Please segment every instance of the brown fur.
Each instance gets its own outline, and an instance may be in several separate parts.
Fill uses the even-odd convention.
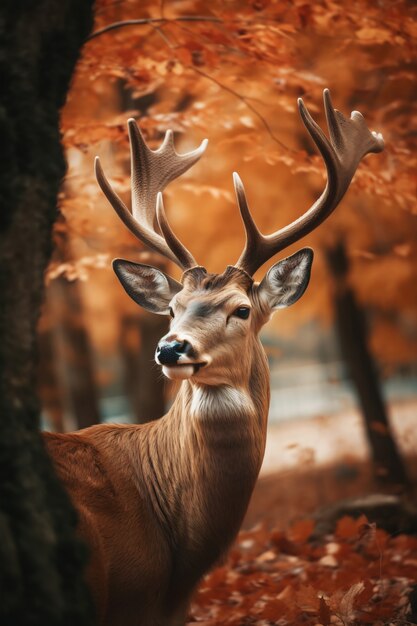
[[[199,353],[218,353],[212,364],[212,373],[204,368],[190,380],[183,381],[175,401],[168,413],[158,421],[142,425],[99,425],[71,434],[45,434],[46,443],[59,475],[67,488],[79,513],[79,531],[90,547],[91,555],[87,578],[92,590],[101,624],[108,626],[178,626],[184,623],[191,594],[202,576],[225,552],[237,533],[247,507],[263,458],[269,397],[267,360],[257,337],[265,316],[261,311],[250,279],[244,272],[228,270],[220,276],[188,272],[184,278],[184,289],[177,296],[177,308],[184,311],[174,319],[172,334],[186,328]],[[251,319],[244,323],[232,320],[225,338],[225,321],[230,309],[239,305],[239,298],[249,300],[253,307]],[[194,298],[202,304],[207,298],[213,312],[205,319],[191,319],[187,307]]]

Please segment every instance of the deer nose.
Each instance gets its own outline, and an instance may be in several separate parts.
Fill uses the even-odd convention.
[[[190,343],[186,340],[180,341],[175,340],[170,342],[160,342],[157,347],[156,351],[156,355],[160,364],[164,365],[175,364],[182,355],[187,355],[191,352],[192,348]]]

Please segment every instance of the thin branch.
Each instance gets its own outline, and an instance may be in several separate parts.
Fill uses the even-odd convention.
[[[214,77],[208,74],[202,70],[192,65],[186,65],[182,63],[184,67],[200,75],[204,78],[211,81],[222,89],[222,90],[227,92],[244,103],[247,108],[260,120],[272,140],[277,143],[280,147],[289,152],[293,151],[290,147],[284,144],[273,132],[267,120],[249,101],[249,97],[244,96],[236,91],[232,88],[226,85]],[[170,49],[175,56],[175,47],[160,26],[153,25],[154,30],[158,33],[164,42]]]
[[[133,25],[149,25],[153,27],[154,31],[158,33],[168,47],[175,53],[175,47],[160,27],[170,23],[185,22],[211,22],[220,24],[224,23],[221,19],[208,16],[182,16],[171,20],[163,18],[146,18],[116,22],[105,27],[91,34],[87,40],[90,40],[102,34],[121,27]],[[291,148],[283,143],[274,133],[266,118],[253,106],[249,100],[254,98],[244,96],[214,77],[193,65],[186,65],[182,63],[183,66],[219,86],[222,90],[227,92],[245,104],[245,105],[260,121],[266,130],[271,139],[283,149],[289,152],[293,152]]]
[[[223,90],[229,93],[244,103],[249,110],[260,120],[271,139],[287,151],[292,151],[289,147],[284,144],[274,133],[265,117],[248,101],[249,99],[223,83],[211,75],[208,74],[202,70],[194,66],[188,65],[187,67],[217,85]]]
[[[152,24],[152,28],[154,29],[155,33],[159,35],[167,46],[171,49],[173,49],[173,47],[171,42],[165,34],[161,27],[154,24]]]
[[[180,16],[174,19],[160,18],[146,18],[127,20],[112,23],[94,32],[88,37],[86,41],[89,41],[105,33],[124,27],[142,25],[148,25],[174,22],[203,22],[222,23],[222,19],[209,16]]]

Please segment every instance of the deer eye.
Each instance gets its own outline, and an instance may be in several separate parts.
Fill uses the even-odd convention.
[[[248,319],[248,318],[250,314],[250,308],[245,306],[241,306],[236,309],[233,313],[233,315],[241,319]]]
[[[169,307],[169,314],[171,318],[174,318],[175,317],[172,307]]]

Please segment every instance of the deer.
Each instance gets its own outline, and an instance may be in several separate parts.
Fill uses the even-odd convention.
[[[269,235],[262,234],[254,222],[239,175],[233,174],[237,202],[246,233],[246,242],[240,258],[220,274],[211,273],[199,264],[173,231],[166,217],[162,194],[165,187],[199,160],[208,145],[205,139],[197,149],[181,155],[176,152],[172,132],[168,130],[158,150],[149,149],[134,119],[128,121],[131,156],[132,210],[127,207],[108,182],[97,156],[95,164],[97,183],[125,225],[147,247],[177,265],[183,273],[180,282],[156,267],[123,259],[113,260],[113,268],[126,293],[140,306],[153,313],[172,317],[169,330],[156,347],[155,360],[166,377],[179,382],[179,389],[171,408],[158,420],[142,424],[100,424],[73,433],[45,435],[47,449],[78,514],[78,532],[89,548],[90,559],[85,573],[101,626],[184,626],[192,596],[201,578],[225,555],[240,529],[264,456],[270,393],[268,362],[258,333],[276,310],[292,305],[303,295],[309,282],[314,252],[306,247],[274,264],[259,283],[252,276],[268,260],[312,231],[335,210],[348,188],[362,157],[384,150],[382,134],[369,131],[362,115],[354,110],[349,119],[333,107],[328,89],[323,92],[329,137],[325,135],[299,98],[298,104],[302,121],[322,156],[327,172],[327,183],[320,197],[299,219]]]

